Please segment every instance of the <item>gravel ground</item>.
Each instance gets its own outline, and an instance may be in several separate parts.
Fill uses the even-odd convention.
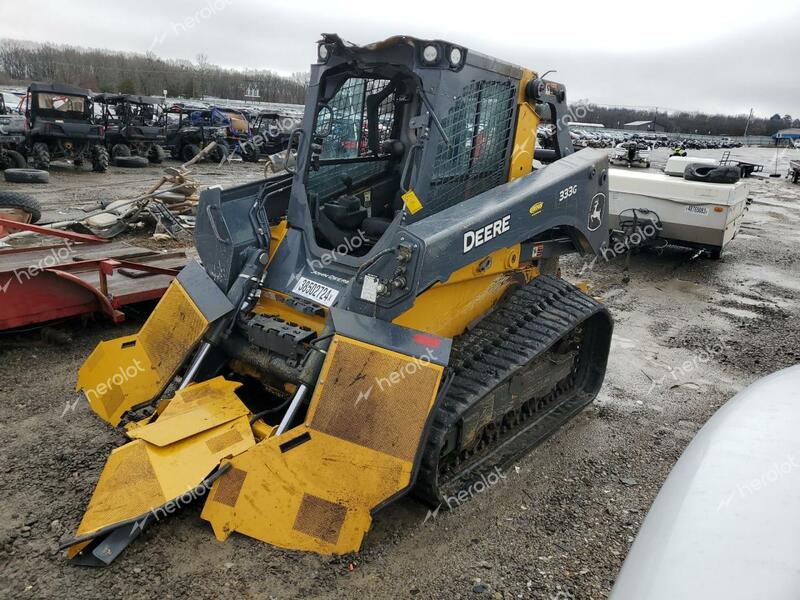
[[[757,378],[800,360],[800,325],[796,318],[800,295],[800,188],[778,178],[753,180],[753,204],[740,234],[719,261],[692,257],[692,251],[670,247],[660,255],[649,251],[610,263],[573,257],[563,263],[564,276],[573,281],[586,280],[611,309],[617,323],[606,383],[595,403],[540,447],[503,472],[498,482],[459,506],[430,518],[426,508],[407,498],[380,512],[360,554],[334,558],[282,551],[237,534],[219,544],[195,505],[148,530],[108,569],[78,568],[66,562],[56,545],[75,530],[108,452],[125,440],[81,404],[71,405],[77,370],[96,342],[137,330],[141,314],[116,329],[100,321],[66,329],[73,341],[57,345],[36,333],[0,338],[0,453],[3,475],[0,508],[0,594],[4,598],[281,598],[606,598],[639,526],[663,481],[689,440],[721,404]],[[107,175],[54,171],[51,185],[34,189],[52,217],[58,209],[132,195],[158,176],[158,169],[134,172],[115,168]],[[235,164],[228,170],[202,166],[197,173],[203,183],[231,184],[259,176],[252,165]],[[739,155],[764,164],[775,155],[768,150],[739,150]],[[663,164],[664,152],[655,152],[654,164]]]

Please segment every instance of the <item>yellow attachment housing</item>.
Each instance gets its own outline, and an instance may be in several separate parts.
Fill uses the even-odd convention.
[[[433,407],[444,368],[426,360],[402,354],[336,335],[332,341],[304,423],[279,436],[265,439],[230,461],[231,467],[214,483],[202,514],[211,524],[218,539],[223,540],[236,531],[280,547],[326,554],[340,554],[358,550],[371,524],[373,509],[411,486],[414,461]]]
[[[178,281],[174,280],[138,334],[100,343],[80,368],[76,389],[85,395],[93,411],[101,418],[113,426],[118,425],[123,414],[132,408],[151,401],[161,393],[207,330],[209,323]]]
[[[204,494],[207,490],[201,488],[202,483],[223,459],[235,456],[256,444],[249,423],[249,411],[234,393],[239,385],[219,377],[178,391],[154,423],[141,422],[127,432],[133,441],[114,450],[106,463],[77,532],[78,537],[133,519],[143,518],[152,513],[158,519],[160,510],[171,514],[177,506],[164,508],[165,504],[183,496]],[[71,559],[91,542],[85,541],[71,546],[69,553]]]

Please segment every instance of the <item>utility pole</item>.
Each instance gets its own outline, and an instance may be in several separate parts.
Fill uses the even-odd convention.
[[[751,121],[753,116],[754,110],[755,109],[751,108],[750,111],[746,124],[746,126],[744,131],[745,145],[747,142],[747,138],[749,127]]]

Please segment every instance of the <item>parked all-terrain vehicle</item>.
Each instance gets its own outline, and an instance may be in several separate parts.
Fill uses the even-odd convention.
[[[105,128],[105,144],[113,159],[132,156],[146,157],[151,163],[162,163],[166,153],[162,146],[166,139],[164,126],[158,124],[163,110],[160,98],[147,96],[103,93],[94,96],[94,102],[101,106],[101,122]]]
[[[182,104],[175,104],[168,108],[162,118],[162,122],[165,127],[165,147],[170,153],[172,157],[187,162],[196,156],[202,148],[214,141],[218,143],[210,155],[211,159],[220,162],[228,158],[229,146],[226,137],[226,126],[221,124],[212,124],[212,120],[203,118],[204,113],[210,113],[210,109],[206,107],[193,107]]]
[[[20,115],[14,114],[11,109],[7,108],[4,97],[0,93],[0,170],[12,168],[25,168],[27,165],[26,159],[19,149],[23,148],[25,140],[25,119]]]
[[[794,160],[790,162],[789,170],[787,176],[792,179],[792,183],[797,184],[800,180],[800,161]]]
[[[258,114],[253,128],[259,153],[267,156],[286,150],[293,130],[301,125],[302,116],[293,117],[289,115],[273,111],[263,111]]]
[[[250,121],[245,113],[238,109],[214,107],[211,110],[212,123],[219,123],[225,127],[225,138],[228,145],[229,153],[239,155],[244,162],[258,162],[259,156],[258,147],[254,139],[254,132],[250,125]]]
[[[48,170],[52,160],[64,159],[69,160],[77,167],[82,165],[85,160],[90,160],[94,171],[105,172],[109,165],[109,156],[105,146],[103,126],[93,122],[93,106],[91,94],[88,90],[64,84],[34,83],[30,85],[25,103],[25,116],[27,120],[27,138],[25,144],[25,150],[36,169]]]
[[[194,145],[200,148],[215,140],[218,146],[210,155],[213,160],[222,161],[232,154],[237,154],[246,162],[258,162],[259,151],[250,126],[250,121],[242,111],[234,108],[225,108],[217,106],[212,106],[191,110],[184,107],[183,112],[189,115],[183,117],[177,131],[179,136],[184,139],[197,139]],[[185,142],[179,155],[182,160],[189,160],[190,150]],[[191,147],[191,157],[198,153]]]

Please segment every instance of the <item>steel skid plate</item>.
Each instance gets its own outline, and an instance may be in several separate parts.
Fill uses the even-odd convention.
[[[280,547],[329,554],[341,554],[358,550],[371,524],[372,512],[383,503],[407,490],[412,483],[415,459],[434,406],[443,368],[424,359],[401,354],[338,335],[333,339],[304,423],[279,436],[266,439],[231,460],[230,467],[213,485],[202,514],[212,525],[218,539],[223,540],[236,531]]]
[[[234,393],[240,385],[218,377],[178,392],[153,423],[141,422],[127,431],[133,441],[114,450],[107,461],[69,551],[69,556],[84,564],[107,564],[140,532],[144,525],[172,513],[183,505],[205,495],[209,490],[204,483],[225,458],[233,457],[253,446],[255,442],[249,422],[249,411]]]
[[[125,413],[135,406],[150,402],[159,396],[206,332],[210,324],[233,308],[225,296],[197,263],[190,263],[172,283],[138,334],[103,342],[98,345],[80,369],[76,389],[86,397],[92,410],[101,418],[115,427]]]

